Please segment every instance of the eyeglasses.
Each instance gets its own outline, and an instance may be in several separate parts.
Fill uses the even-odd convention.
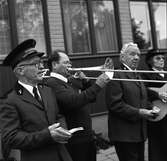
[[[165,57],[163,56],[155,56],[155,58],[157,61],[164,60],[165,60]]]
[[[43,68],[44,64],[44,63],[40,61],[41,62],[37,62],[26,64],[21,64],[17,67],[22,66],[33,66],[37,68],[40,68],[42,66]]]

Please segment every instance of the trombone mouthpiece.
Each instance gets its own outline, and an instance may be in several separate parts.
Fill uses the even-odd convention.
[[[43,70],[42,77],[43,78],[49,77],[47,75],[47,72],[50,70],[48,69],[43,69],[42,72]]]
[[[68,68],[69,71],[74,71],[76,69],[74,68]]]

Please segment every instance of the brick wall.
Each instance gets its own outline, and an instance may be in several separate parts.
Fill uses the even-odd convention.
[[[129,0],[120,0],[118,1],[119,5],[120,19],[121,28],[122,36],[122,42],[123,44],[128,42],[132,42],[133,40],[132,35],[132,31],[130,17],[130,11],[129,4]]]
[[[51,42],[52,50],[58,49],[62,49],[63,51],[64,47],[64,38],[63,33],[62,18],[61,14],[60,1],[58,0],[47,0],[48,12],[49,21],[50,33]]]

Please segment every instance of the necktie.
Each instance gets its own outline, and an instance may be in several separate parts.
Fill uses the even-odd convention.
[[[42,101],[38,93],[37,88],[38,87],[33,87],[33,92],[34,96],[39,103],[42,104]]]
[[[138,82],[140,86],[141,90],[141,94],[140,92],[141,96],[141,99],[142,97],[141,104],[143,104],[143,102],[142,101],[146,96],[146,89],[143,82]],[[137,73],[135,73],[136,80],[137,79],[142,80],[141,76]],[[145,107],[145,105],[142,105],[143,106],[141,107]]]

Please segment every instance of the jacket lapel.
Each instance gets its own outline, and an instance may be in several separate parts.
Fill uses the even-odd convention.
[[[140,78],[138,79],[141,79],[139,75],[138,78],[136,78],[138,77],[134,74],[136,73],[127,73],[127,77],[130,79],[136,79]],[[134,81],[135,84],[140,87],[142,82],[136,81]]]
[[[17,83],[15,87],[16,94],[17,93],[20,97],[20,98],[26,102],[33,104],[38,108],[43,110],[44,109],[42,105],[33,97],[31,93],[30,93],[22,86],[18,83]]]
[[[137,79],[136,74],[133,72],[128,72],[130,73],[126,72],[125,75],[128,79]],[[142,85],[140,83],[142,82],[135,81],[131,83],[134,83],[138,86],[140,87]],[[122,63],[121,69],[125,70],[129,70],[130,69],[126,68]]]
[[[140,94],[142,99],[141,104],[143,104],[143,101],[145,97],[146,99],[146,90],[143,82],[135,81],[134,82],[130,82],[136,84],[140,91]],[[130,73],[125,73],[126,77],[129,79],[142,79],[141,76],[136,73],[132,72],[128,72]],[[121,68],[124,70],[129,70],[125,67]],[[143,105],[141,106],[144,107]]]
[[[42,85],[39,85],[38,87],[40,94],[42,98],[44,107],[43,107],[45,111],[47,118],[47,119],[50,124],[54,123],[55,119],[54,121],[55,118],[52,116],[55,116],[55,113],[58,113],[58,107],[56,107],[56,102],[54,105],[52,102],[53,100],[52,99],[56,100],[57,99],[52,97],[54,96],[52,92],[51,94],[51,90],[50,90],[46,87]]]
[[[42,87],[44,86],[40,85],[39,84],[38,89],[42,99],[42,101],[46,111],[47,111],[48,107],[48,100],[47,102],[48,98],[46,97],[48,97],[46,89]]]

